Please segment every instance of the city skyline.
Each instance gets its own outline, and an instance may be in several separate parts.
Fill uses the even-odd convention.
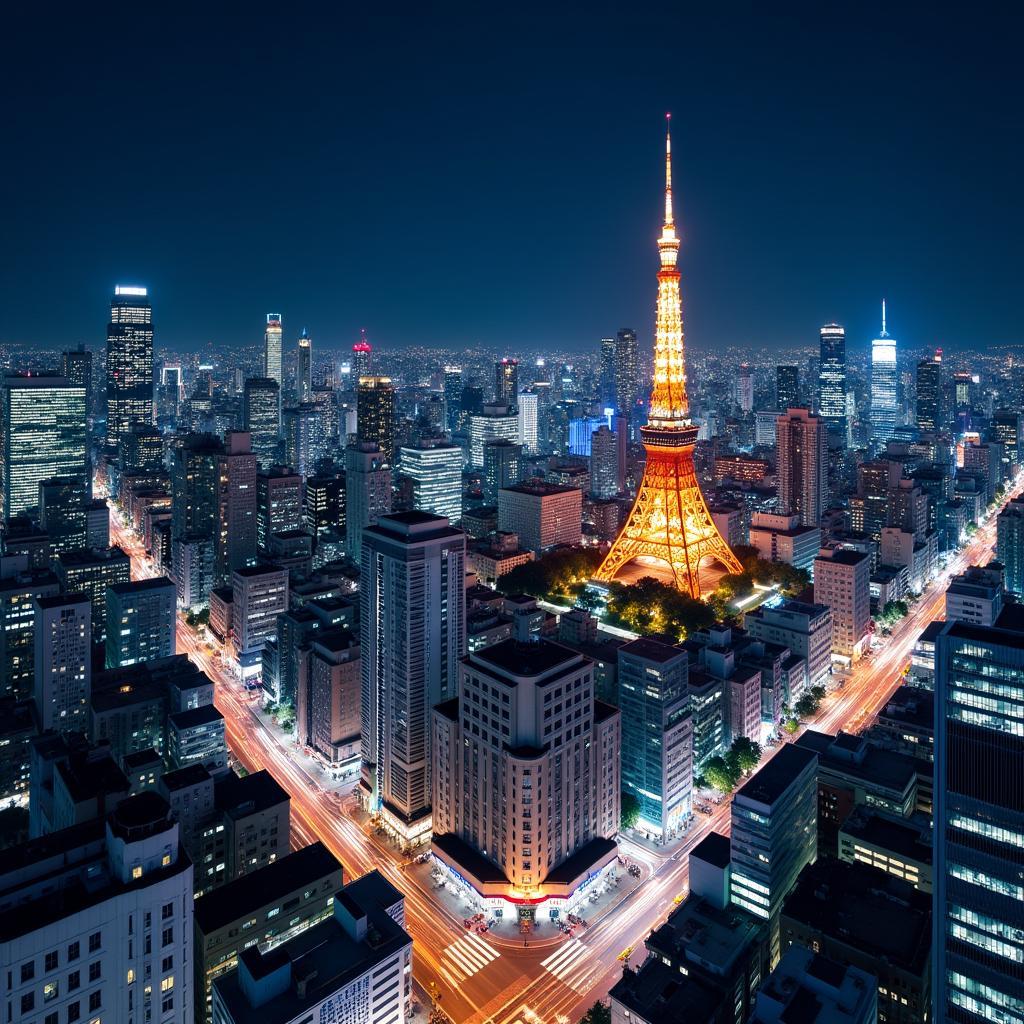
[[[675,113],[683,242],[681,257],[691,347],[704,352],[730,344],[793,345],[830,319],[845,324],[851,344],[870,343],[878,298],[888,297],[901,344],[953,348],[1018,340],[1013,293],[1021,212],[1012,199],[1015,136],[998,131],[1011,91],[1003,87],[998,35],[969,24],[889,12],[881,32],[868,15],[852,23],[823,13],[803,24],[787,14],[727,26],[713,16],[688,13],[661,23],[640,13],[620,23],[598,17],[582,26],[557,13],[545,23],[551,41],[537,44],[529,16],[510,26],[480,93],[460,93],[456,83],[483,70],[475,41],[482,24],[456,25],[441,17],[422,39],[381,19],[355,20],[342,40],[375,68],[373,89],[360,75],[326,77],[336,24],[283,28],[276,59],[304,74],[264,76],[264,64],[239,55],[249,41],[257,54],[266,26],[255,20],[235,26],[213,18],[202,38],[187,38],[199,74],[179,93],[160,71],[127,94],[119,78],[90,74],[92,89],[70,106],[58,100],[97,27],[72,21],[47,37],[53,78],[16,83],[11,145],[36,149],[31,179],[17,165],[7,170],[24,200],[7,225],[19,262],[3,275],[0,342],[67,346],[101,337],[103,296],[116,281],[144,283],[153,295],[158,343],[183,348],[258,342],[266,310],[284,311],[287,344],[304,324],[326,345],[352,343],[363,326],[384,347],[430,344],[517,346],[525,337],[578,350],[626,324],[649,336],[650,307],[643,270],[649,239],[633,230],[653,213],[646,139],[666,108]],[[96,130],[106,117],[143,123],[155,158],[117,171]],[[80,184],[95,198],[67,219],[69,193],[54,140],[75,148]],[[545,74],[523,91],[511,58],[530,46],[547,61]],[[227,74],[243,94],[224,133],[220,106],[203,102]],[[406,301],[395,305],[389,273],[394,238],[402,238]],[[600,75],[595,57],[620,53],[644,70],[640,76]],[[159,52],[179,49],[183,27],[165,23],[149,36]],[[679,71],[663,57],[681,30],[703,44],[689,47]],[[471,261],[481,215],[488,219],[488,259]],[[570,274],[561,269],[565,224],[579,242]],[[102,46],[116,45],[128,25],[103,26]],[[970,272],[935,252],[972,252]],[[572,49],[554,49],[570,27],[580,35]],[[998,134],[1000,160],[978,160]],[[130,31],[145,31],[146,14],[136,12]],[[57,303],[47,281],[63,282]],[[814,76],[820,95],[802,87]],[[27,45],[14,60],[32,59]]]

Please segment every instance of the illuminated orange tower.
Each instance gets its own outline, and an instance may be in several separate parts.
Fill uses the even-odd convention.
[[[686,382],[679,271],[676,266],[680,246],[673,221],[670,118],[667,114],[665,219],[658,247],[660,255],[653,388],[647,425],[640,430],[647,457],[643,481],[628,519],[594,578],[610,582],[627,563],[638,557],[656,558],[670,567],[676,586],[697,598],[701,596],[698,568],[706,560],[718,561],[727,571],[739,573],[742,567],[713,522],[696,476],[692,455],[699,429],[690,422]]]

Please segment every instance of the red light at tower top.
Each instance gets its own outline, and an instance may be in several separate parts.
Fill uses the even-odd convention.
[[[365,329],[361,329],[361,339],[352,345],[353,352],[359,352],[368,353],[372,351],[372,348],[366,337],[366,333]]]

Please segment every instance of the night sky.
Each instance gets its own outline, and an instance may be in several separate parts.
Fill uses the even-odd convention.
[[[149,285],[159,346],[255,342],[267,311],[282,311],[289,343],[304,325],[324,345],[352,341],[363,326],[374,343],[584,347],[628,324],[650,345],[656,284],[664,112],[672,110],[686,333],[691,347],[813,343],[821,321],[843,321],[852,345],[864,345],[876,330],[880,299],[889,300],[890,329],[905,345],[969,346],[1021,340],[1022,136],[1021,16],[960,6],[956,15],[839,5],[718,16],[682,11],[682,5],[562,8],[556,17],[513,5],[445,6],[443,15],[426,16],[427,6],[372,5],[392,16],[300,3],[276,5],[273,18],[213,3],[172,17],[151,8],[49,7],[40,19],[4,24],[4,243],[0,251],[0,341],[100,345],[115,282]]]

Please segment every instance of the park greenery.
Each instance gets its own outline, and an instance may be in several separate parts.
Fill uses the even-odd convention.
[[[889,630],[899,621],[909,613],[909,607],[906,601],[888,601],[875,617],[876,624],[883,629]]]
[[[621,798],[620,826],[622,830],[626,830],[634,828],[638,823],[641,811],[641,804],[638,798],[632,793],[622,790]]]
[[[644,635],[664,635],[681,642],[692,632],[710,627],[716,620],[715,611],[707,604],[652,577],[644,577],[631,585],[615,582],[608,584],[608,597],[604,618],[611,624]]]
[[[812,718],[816,715],[826,694],[826,689],[822,686],[818,685],[810,688],[796,701],[792,708],[787,706],[783,708],[782,728],[787,734],[792,735],[798,731],[801,720]]]
[[[762,752],[760,745],[745,737],[738,737],[724,755],[717,755],[706,762],[702,775],[702,782],[724,794],[731,793],[743,778],[756,769],[760,761]]]
[[[610,1006],[605,1005],[599,1001],[594,1004],[580,1019],[579,1024],[611,1024],[611,1013]]]
[[[604,555],[596,548],[567,547],[558,548],[531,562],[518,566],[500,577],[496,588],[505,595],[523,594],[556,602],[570,599],[592,577],[599,567]]]
[[[184,614],[184,619],[191,629],[195,629],[200,626],[209,624],[210,613],[207,607],[196,613],[188,609]]]

